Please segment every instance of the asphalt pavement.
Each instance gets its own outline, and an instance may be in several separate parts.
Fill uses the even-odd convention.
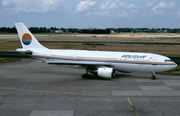
[[[82,79],[81,76],[85,71],[82,69],[57,66],[58,65],[49,65],[44,63],[40,63],[33,60],[26,59],[19,62],[13,63],[0,64],[0,116],[139,116],[180,116],[180,76],[170,75],[163,75],[157,74],[157,80],[150,80],[151,74],[143,74],[139,73],[127,74],[119,73],[116,75],[116,79],[105,79],[98,77],[94,76],[89,79]]]

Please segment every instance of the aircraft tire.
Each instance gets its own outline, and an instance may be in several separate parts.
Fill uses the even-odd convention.
[[[151,79],[154,80],[157,78],[154,76],[152,76]]]

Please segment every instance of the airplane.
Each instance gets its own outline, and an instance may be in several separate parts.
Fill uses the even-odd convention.
[[[115,77],[115,74],[117,71],[122,72],[129,72],[127,73],[136,72],[147,72],[152,73],[152,75],[151,79],[154,80],[156,79],[156,73],[170,70],[176,67],[178,65],[177,64],[167,57],[162,55],[150,53],[130,52],[100,51],[78,50],[51,49],[47,48],[39,43],[38,41],[23,23],[19,22],[15,23],[15,24],[19,37],[22,47],[15,50],[18,52],[23,53],[30,56],[34,58],[40,59],[44,62],[48,64],[65,65],[71,65],[83,67],[85,70],[85,74],[82,75],[82,78],[89,78],[93,75],[90,74],[96,74],[100,77],[106,78],[110,79]]]

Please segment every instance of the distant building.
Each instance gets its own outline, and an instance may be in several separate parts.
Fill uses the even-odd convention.
[[[55,33],[64,33],[64,31],[62,30],[56,30]]]

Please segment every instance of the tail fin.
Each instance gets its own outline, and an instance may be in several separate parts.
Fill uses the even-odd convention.
[[[33,35],[23,23],[15,23],[15,26],[17,30],[21,44],[24,50],[25,49],[32,48],[47,49],[47,48],[40,44],[37,40]]]

